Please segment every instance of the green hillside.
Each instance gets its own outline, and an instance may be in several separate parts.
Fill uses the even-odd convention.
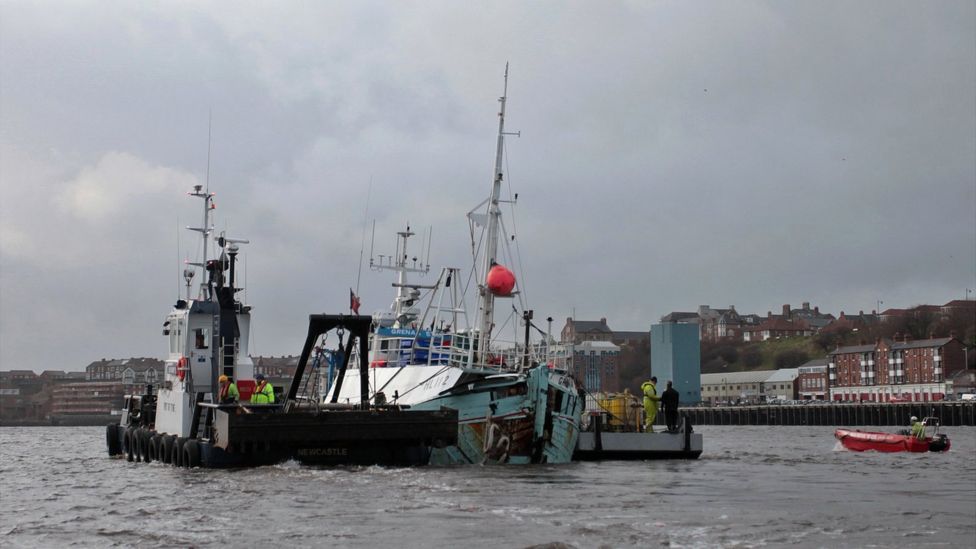
[[[702,373],[709,373],[787,368],[798,366],[812,359],[825,357],[826,353],[815,342],[813,338],[800,337],[774,339],[763,342],[743,342],[703,343],[701,347]]]

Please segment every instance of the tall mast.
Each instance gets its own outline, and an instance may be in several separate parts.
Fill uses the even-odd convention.
[[[400,328],[409,327],[409,323],[413,320],[410,310],[419,294],[417,285],[409,283],[407,273],[418,273],[422,275],[429,273],[429,263],[425,264],[422,257],[418,266],[417,257],[410,258],[407,249],[408,238],[415,235],[408,225],[405,231],[397,232],[398,237],[396,255],[388,257],[380,255],[377,261],[370,257],[370,269],[378,271],[393,270],[397,273],[397,279],[393,286],[397,288],[397,295],[393,304],[395,322],[394,327]]]
[[[204,290],[210,284],[206,275],[206,267],[208,259],[208,243],[209,235],[213,232],[214,228],[210,223],[210,212],[213,208],[212,201],[214,194],[208,191],[204,191],[202,185],[195,185],[192,192],[186,193],[190,196],[198,197],[204,199],[204,206],[203,227],[185,227],[189,230],[201,233],[203,240],[203,257],[201,263],[188,263],[188,265],[196,266],[204,269],[200,287],[199,299],[210,299],[213,297],[209,291],[205,294]]]
[[[488,210],[486,224],[486,230],[485,253],[482,266],[481,276],[485,278],[496,260],[498,245],[498,236],[501,213],[499,202],[500,193],[503,176],[502,164],[505,134],[504,130],[505,110],[507,97],[508,63],[506,63],[503,94],[499,99],[500,105],[496,155],[495,166],[491,191],[488,201]],[[494,297],[484,283],[480,287],[480,301],[479,306],[480,312],[477,326],[479,335],[478,352],[477,358],[479,363],[484,364],[487,358],[488,344],[493,326]]]

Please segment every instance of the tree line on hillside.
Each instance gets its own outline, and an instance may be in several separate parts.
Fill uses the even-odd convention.
[[[948,337],[953,334],[968,347],[976,346],[976,317],[971,312],[959,310],[947,315],[919,308],[904,316],[894,317],[880,323],[853,326],[829,325],[813,336],[817,345],[827,353],[839,346],[843,346],[873,343],[881,338],[891,340],[898,336],[909,336],[914,340]]]
[[[797,367],[814,358],[822,358],[838,347],[873,343],[880,339],[892,340],[908,336],[913,340],[948,337],[952,334],[969,347],[976,347],[976,317],[967,312],[957,311],[949,315],[923,310],[914,310],[912,314],[872,324],[862,323],[852,325],[830,324],[812,337],[796,337],[764,342],[724,341],[701,344],[702,373],[789,368]],[[967,368],[976,367],[976,353],[969,353]]]

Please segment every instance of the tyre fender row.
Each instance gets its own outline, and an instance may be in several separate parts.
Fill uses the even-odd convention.
[[[179,467],[197,467],[201,465],[201,454],[199,442],[195,439],[187,439],[174,435],[158,434],[157,432],[140,427],[122,427],[117,424],[109,424],[106,431],[106,439],[109,456],[124,456],[127,461],[149,463],[157,461]]]

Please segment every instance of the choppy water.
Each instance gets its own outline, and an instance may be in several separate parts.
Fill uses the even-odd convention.
[[[518,466],[430,468],[317,468],[288,464],[244,470],[184,470],[157,463],[130,463],[106,457],[103,428],[0,428],[0,547],[213,546],[445,547],[518,547],[561,543],[576,547],[774,547],[792,545],[803,547],[973,547],[976,532],[976,428],[947,428],[953,447],[948,454],[889,454],[848,452],[838,448],[828,427],[729,427],[703,426],[706,453],[697,461],[575,463],[562,466]]]

